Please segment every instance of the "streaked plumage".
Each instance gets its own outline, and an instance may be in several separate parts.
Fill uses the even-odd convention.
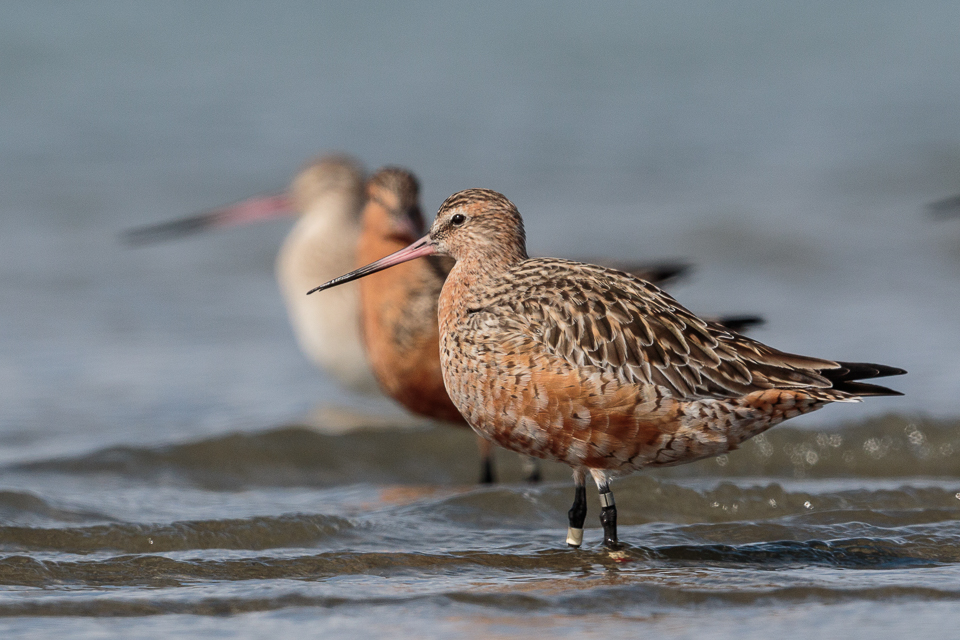
[[[522,220],[514,204],[497,192],[475,189],[452,195],[441,207],[429,235],[400,252],[318,287],[323,289],[414,258],[439,253],[457,260],[443,287],[439,303],[441,362],[446,388],[455,405],[477,432],[509,449],[532,456],[560,461],[572,466],[577,489],[568,541],[579,546],[585,509],[583,481],[589,471],[600,489],[605,543],[616,546],[616,513],[608,480],[647,466],[675,465],[725,453],[781,421],[838,401],[855,401],[869,395],[900,395],[889,389],[856,380],[902,374],[903,370],[881,365],[844,363],[784,353],[696,317],[659,288],[625,273],[583,263],[527,256]]]
[[[441,368],[439,342],[440,338],[437,311],[438,299],[445,280],[453,265],[453,259],[431,255],[423,260],[405,263],[389,270],[373,274],[359,282],[364,345],[371,368],[384,393],[414,413],[440,420],[468,426],[446,392]],[[393,253],[414,241],[425,232],[419,200],[419,184],[412,172],[398,167],[385,167],[374,173],[367,184],[367,202],[362,215],[362,229],[357,249],[358,264],[368,263]],[[639,265],[623,263],[623,267],[632,269],[637,277],[658,281],[673,278],[684,270],[683,266],[672,264]],[[481,438],[481,480],[488,482],[493,480],[489,441]],[[539,470],[532,469],[533,478],[539,477]]]

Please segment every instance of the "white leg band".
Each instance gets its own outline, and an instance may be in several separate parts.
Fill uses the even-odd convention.
[[[575,547],[579,547],[582,545],[583,537],[583,528],[578,528],[568,527],[568,532],[566,541],[568,545]]]
[[[613,496],[612,492],[607,492],[605,493],[600,493],[599,498],[601,506],[604,508],[615,506],[614,496]]]

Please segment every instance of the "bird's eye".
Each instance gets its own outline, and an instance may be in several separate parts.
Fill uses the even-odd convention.
[[[465,215],[460,213],[456,213],[451,218],[451,224],[458,226],[462,225],[466,219]]]

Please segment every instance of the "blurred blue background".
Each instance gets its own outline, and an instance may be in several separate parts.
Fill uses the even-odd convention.
[[[770,3],[738,0],[726,3],[473,3],[244,2],[84,3],[34,1],[0,6],[0,461],[84,451],[115,442],[158,442],[295,421],[316,404],[335,403],[391,410],[387,404],[351,397],[299,355],[273,281],[272,260],[290,223],[278,222],[137,250],[120,245],[116,234],[130,226],[165,220],[285,185],[304,161],[323,151],[346,150],[373,167],[403,163],[420,175],[428,216],[450,192],[469,187],[497,188],[517,203],[527,222],[531,251],[541,255],[690,260],[698,271],[674,294],[697,312],[761,312],[770,323],[755,336],[779,348],[830,358],[884,362],[911,371],[894,384],[908,396],[874,401],[856,410],[832,408],[803,420],[814,425],[892,411],[956,417],[960,251],[960,220],[935,221],[922,212],[924,203],[960,190],[960,53],[956,38],[960,4],[953,2]]]

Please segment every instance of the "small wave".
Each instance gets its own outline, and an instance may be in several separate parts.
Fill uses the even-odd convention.
[[[653,585],[648,583],[588,588],[567,585],[567,595],[558,595],[550,581],[525,585],[523,592],[506,583],[495,589],[453,590],[422,595],[370,596],[320,596],[298,593],[289,593],[273,597],[213,597],[188,600],[156,597],[106,598],[101,596],[54,598],[0,604],[0,617],[137,617],[163,615],[229,616],[246,613],[308,607],[340,611],[367,619],[365,627],[369,628],[371,611],[433,611],[428,617],[444,619],[456,610],[466,615],[465,621],[477,615],[476,624],[500,626],[511,621],[509,615],[548,615],[564,624],[564,616],[612,616],[624,623],[630,623],[630,617],[645,617],[672,607],[688,612],[690,606],[711,607],[750,607],[742,615],[756,615],[757,607],[804,603],[831,604],[917,600],[951,603],[960,600],[960,593],[954,590],[904,585],[885,587],[839,589],[807,586],[754,589],[702,590]],[[530,631],[529,618],[521,628]],[[637,628],[635,619],[628,628]],[[533,629],[543,630],[535,622]]]
[[[22,554],[0,558],[0,584],[34,587],[135,587],[166,588],[218,581],[323,580],[350,576],[413,577],[419,580],[454,575],[458,581],[504,583],[514,579],[565,580],[570,576],[591,574],[602,568],[626,575],[645,575],[651,572],[678,571],[694,567],[707,571],[717,567],[754,569],[823,566],[829,569],[913,569],[960,562],[955,536],[947,541],[916,533],[890,538],[854,538],[830,540],[772,541],[742,545],[714,544],[675,544],[655,546],[626,546],[616,553],[597,547],[576,551],[563,548],[546,549],[439,552],[428,553],[331,551],[312,555],[184,558],[150,554],[131,554],[83,560],[45,560]]]
[[[469,430],[443,427],[420,430],[358,430],[343,434],[329,435],[301,427],[287,427],[259,433],[239,433],[187,443],[157,447],[113,447],[82,456],[41,461],[17,465],[15,470],[75,474],[114,474],[130,478],[189,484],[211,490],[233,490],[248,486],[326,486],[364,482],[381,483],[424,483],[445,484],[474,482],[479,466],[459,463],[464,459],[476,458],[476,443]],[[450,454],[463,451],[463,459]]]
[[[822,524],[857,521],[872,525],[890,527],[960,520],[960,483],[955,487],[902,485],[889,488],[863,488],[864,480],[853,488],[829,482],[807,487],[805,482],[789,489],[776,482],[765,484],[740,484],[730,481],[707,485],[701,481],[695,485],[641,475],[617,481],[613,487],[617,503],[619,524],[638,525],[657,522],[681,524],[770,522],[788,519],[794,525],[802,523]],[[573,500],[573,485],[555,483],[544,486],[498,486],[455,493],[439,494],[402,507],[397,513],[470,526],[505,526],[526,529],[547,526],[566,526],[566,512]],[[589,526],[600,509],[596,492],[587,491]]]
[[[26,523],[47,522],[51,521],[73,523],[112,520],[108,516],[98,513],[80,509],[68,509],[55,506],[44,499],[32,493],[12,491],[0,491],[0,522],[10,523],[11,522]]]
[[[48,460],[18,465],[16,470],[76,474],[115,474],[130,478],[188,484],[214,490],[232,490],[248,486],[329,486],[363,482],[390,484],[472,484],[478,472],[475,438],[467,429],[437,426],[420,429],[363,429],[332,435],[301,427],[288,427],[257,433],[241,433],[162,447],[114,447],[78,457]],[[960,477],[960,429],[953,423],[926,422],[891,416],[825,432],[780,426],[745,443],[740,449],[723,456],[673,468],[647,470],[644,474],[659,478],[702,477],[758,477],[799,479],[846,478]],[[496,464],[503,480],[512,482],[522,477],[518,457],[501,451]],[[546,464],[547,479],[569,478],[569,469],[562,465]]]
[[[699,566],[710,565],[807,565],[817,564],[849,568],[901,568],[934,565],[941,562],[957,560],[957,554],[951,552],[949,557],[944,557],[942,550],[926,548],[920,549],[901,540],[867,539],[860,539],[825,541],[819,540],[796,541],[792,540],[757,543],[745,545],[680,545],[654,549],[640,556],[654,560],[695,564]],[[936,555],[929,555],[936,550]]]
[[[257,517],[245,519],[177,522],[161,525],[119,523],[75,528],[49,528],[0,526],[0,546],[8,551],[47,550],[80,554],[105,551],[125,553],[158,553],[174,551],[216,549],[234,549],[255,550],[289,547],[309,547],[353,527],[349,520],[335,516],[297,514],[277,517]]]
[[[708,475],[726,477],[743,477],[754,476],[804,478],[867,477],[886,478],[928,476],[957,478],[960,474],[960,425],[952,421],[931,421],[891,415],[828,430],[812,430],[787,426],[779,426],[746,442],[738,451],[689,465],[650,471],[658,477],[674,477]]]

